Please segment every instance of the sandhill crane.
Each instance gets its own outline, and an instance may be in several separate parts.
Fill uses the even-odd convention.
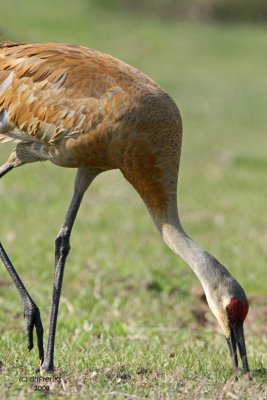
[[[55,241],[55,271],[47,349],[44,357],[43,344],[43,329],[39,310],[27,291],[15,270],[2,245],[0,249],[0,256],[18,289],[24,303],[24,314],[27,320],[27,335],[29,351],[33,346],[33,329],[36,328],[41,369],[52,372],[54,368],[54,348],[57,317],[65,263],[70,247],[69,242],[72,229],[83,195],[96,176],[102,172],[113,169],[120,169],[125,178],[131,183],[143,200],[157,228],[166,244],[192,268],[203,286],[210,309],[217,319],[226,337],[230,350],[234,372],[238,367],[237,346],[241,357],[244,373],[249,374],[243,327],[249,306],[244,290],[219,261],[203,250],[186,234],[179,219],[177,205],[177,183],[182,135],[182,123],[180,113],[172,98],[151,79],[136,69],[108,55],[88,48],[71,45],[55,44],[3,44],[0,50],[0,127],[1,141],[15,140],[17,144],[7,161],[0,169],[0,178],[15,167],[29,163],[48,160],[61,167],[77,168],[74,192],[65,220]]]

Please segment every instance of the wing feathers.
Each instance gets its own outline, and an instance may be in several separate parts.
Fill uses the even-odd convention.
[[[56,44],[41,44],[39,45],[24,45],[0,46],[0,142],[17,139],[47,143],[51,143],[81,133],[89,132],[95,129],[107,115],[117,113],[117,122],[127,111],[127,106],[122,104],[128,95],[128,91],[132,92],[135,82],[157,87],[155,83],[142,73],[122,62],[99,52],[81,47]],[[112,100],[113,105],[109,111],[106,106],[108,98],[107,94],[112,92],[112,88],[118,88],[119,92],[111,94],[115,97],[121,95],[120,100]]]
[[[5,136],[4,134],[0,134],[0,143],[4,143],[12,141],[14,141],[14,138],[13,138],[9,136]]]

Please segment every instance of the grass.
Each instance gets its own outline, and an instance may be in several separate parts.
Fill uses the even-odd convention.
[[[56,375],[40,385],[50,389],[34,391],[35,368],[38,362],[36,348],[29,354],[26,349],[25,328],[20,300],[4,268],[0,267],[0,335],[1,339],[0,390],[2,398],[31,398],[130,399],[266,399],[267,330],[266,261],[267,257],[266,200],[266,112],[265,53],[267,30],[262,26],[237,25],[229,26],[174,22],[169,24],[150,18],[133,16],[109,9],[101,11],[95,2],[78,1],[66,4],[62,1],[23,1],[3,1],[1,8],[1,35],[19,41],[51,41],[74,42],[100,49],[126,61],[147,73],[173,96],[181,110],[184,124],[184,138],[179,181],[179,207],[182,220],[189,234],[206,249],[222,261],[246,289],[251,303],[250,312],[245,326],[249,359],[254,382],[232,381],[228,349],[214,319],[195,289],[199,284],[191,270],[162,243],[139,197],[117,171],[105,173],[95,181],[85,198],[77,219],[71,242],[72,248],[66,267],[56,342]],[[63,220],[71,195],[75,171],[56,167],[47,163],[26,166],[10,173],[0,183],[1,205],[1,240],[14,264],[41,310],[46,340],[53,276],[54,239]],[[6,160],[12,146],[1,145],[1,164]]]

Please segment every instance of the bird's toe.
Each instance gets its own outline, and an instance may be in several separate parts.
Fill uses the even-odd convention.
[[[32,305],[29,307],[25,307],[24,314],[24,316],[27,320],[27,326],[26,330],[27,334],[27,343],[28,341],[27,347],[29,351],[32,350],[33,346],[33,332],[35,326],[37,339],[37,344],[39,352],[39,357],[42,362],[44,358],[43,339],[43,328],[39,310],[37,306],[36,305]]]

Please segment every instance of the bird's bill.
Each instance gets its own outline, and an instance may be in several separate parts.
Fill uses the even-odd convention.
[[[235,326],[230,328],[230,337],[226,339],[230,350],[234,372],[237,372],[238,368],[238,358],[237,349],[238,347],[240,357],[242,362],[244,373],[249,375],[249,369],[246,350],[245,340],[244,335],[243,324],[241,323]]]

